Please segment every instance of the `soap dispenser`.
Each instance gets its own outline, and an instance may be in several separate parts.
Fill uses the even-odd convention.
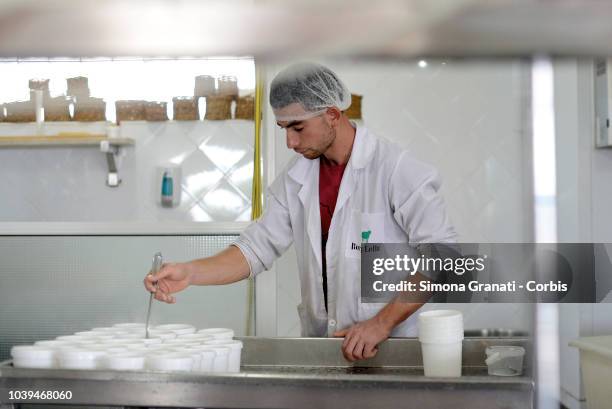
[[[157,167],[157,173],[155,185],[155,194],[158,205],[164,208],[175,208],[180,205],[181,195],[181,166],[174,164],[164,164]]]
[[[163,175],[162,179],[161,194],[161,201],[162,207],[168,208],[173,207],[174,197],[174,183],[172,175],[170,169],[165,169]]]

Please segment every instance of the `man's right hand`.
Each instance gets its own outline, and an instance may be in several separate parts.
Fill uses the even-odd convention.
[[[154,277],[150,271],[145,278],[144,281],[145,288],[150,292],[154,293],[155,299],[171,304],[176,302],[176,298],[172,294],[176,293],[185,289],[191,284],[191,274],[188,267],[188,263],[165,263]]]

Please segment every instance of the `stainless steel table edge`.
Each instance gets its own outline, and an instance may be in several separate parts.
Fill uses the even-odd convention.
[[[350,365],[330,371],[320,366],[314,366],[314,372],[308,372],[302,365],[297,372],[279,371],[279,365],[244,365],[241,373],[210,374],[149,372],[124,372],[101,370],[81,371],[57,369],[23,369],[10,366],[10,360],[0,364],[0,406],[24,402],[7,400],[9,390],[70,390],[74,397],[69,401],[30,400],[26,403],[42,403],[66,405],[88,405],[162,407],[269,408],[326,408],[348,405],[354,408],[397,408],[407,405],[424,409],[445,407],[477,409],[524,409],[532,407],[534,386],[531,376],[515,377],[465,376],[458,378],[425,378],[420,367],[399,366],[409,374],[385,373],[342,373],[356,369]],[[492,344],[526,344],[528,339],[510,339],[494,340],[484,338],[468,340],[468,345],[482,347]],[[338,341],[299,339],[273,339],[272,343],[306,345],[310,342],[326,346],[335,345]],[[242,338],[246,343],[268,345],[265,339]],[[403,342],[414,349],[415,339],[387,343]],[[482,372],[483,367],[475,367]]]

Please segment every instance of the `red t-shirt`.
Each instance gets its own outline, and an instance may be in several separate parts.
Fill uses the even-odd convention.
[[[326,310],[327,308],[327,287],[326,264],[326,243],[328,238],[328,234],[338,195],[340,185],[346,165],[335,165],[322,155],[320,159],[319,186],[320,217],[321,221],[322,245],[322,258],[323,288]]]

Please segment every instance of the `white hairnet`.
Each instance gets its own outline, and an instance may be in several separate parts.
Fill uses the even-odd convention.
[[[304,120],[318,115],[330,107],[336,107],[344,112],[351,104],[351,94],[346,86],[333,71],[321,65],[312,63],[299,63],[287,67],[277,75],[271,83],[269,100],[278,121],[285,121]]]

